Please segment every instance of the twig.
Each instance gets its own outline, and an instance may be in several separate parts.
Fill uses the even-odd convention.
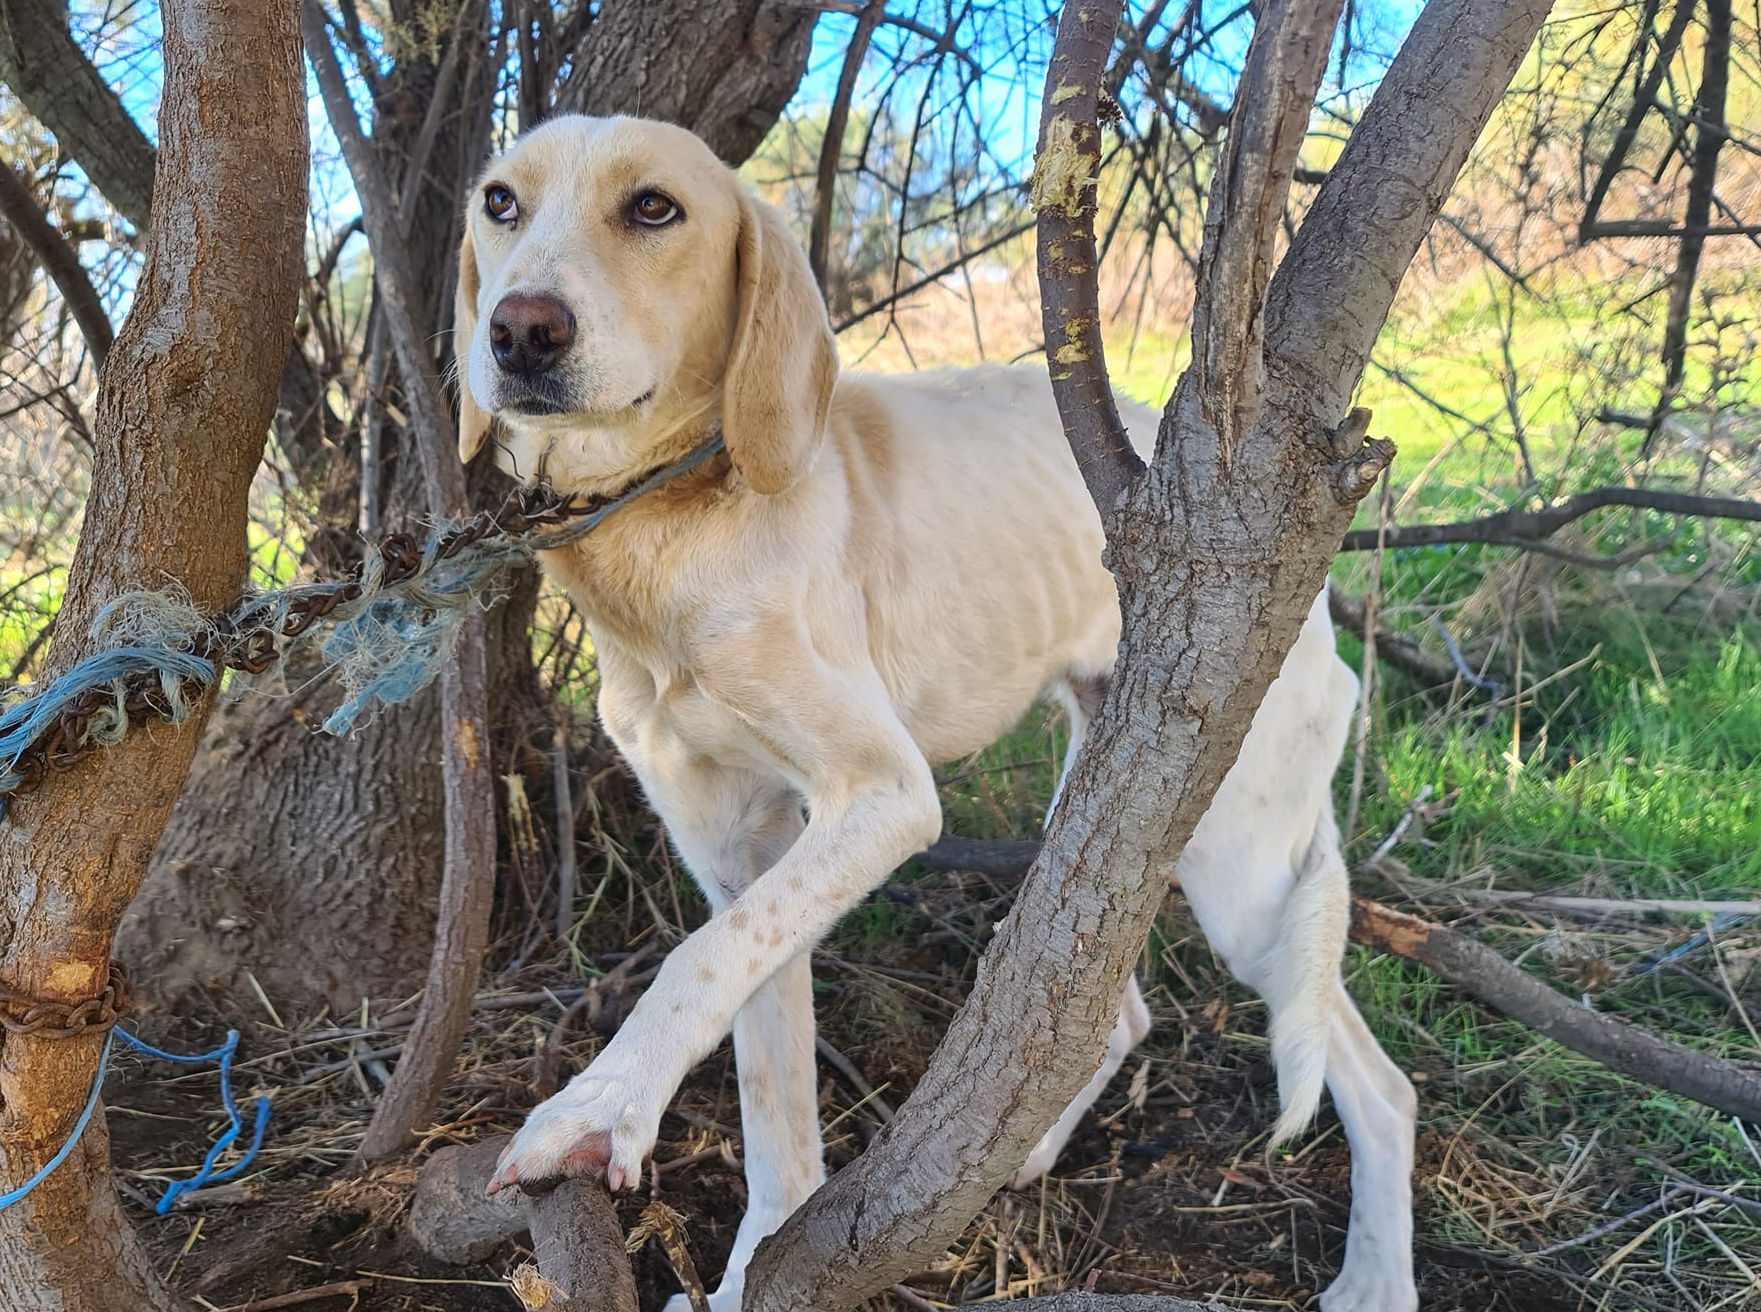
[[[629,1253],[635,1254],[649,1238],[658,1238],[694,1312],[711,1312],[704,1286],[689,1251],[684,1218],[664,1202],[656,1201],[645,1207],[637,1224],[630,1232],[626,1244]]]
[[[1434,525],[1400,525],[1388,527],[1384,540],[1388,549],[1451,543],[1478,543],[1530,547],[1578,519],[1605,507],[1630,507],[1677,515],[1761,522],[1761,501],[1675,492],[1659,489],[1605,486],[1578,494],[1540,511],[1513,507],[1481,518]],[[1346,533],[1340,549],[1347,552],[1376,549],[1380,530],[1361,529]]]
[[[272,1312],[276,1309],[298,1306],[323,1299],[355,1295],[375,1283],[370,1277],[338,1281],[253,1300],[220,1309],[220,1312]]]
[[[576,849],[575,817],[569,773],[567,712],[559,707],[559,718],[555,732],[552,758],[554,801],[557,819],[556,841],[558,858],[557,885],[556,932],[558,940],[566,942],[573,927],[573,916],[578,883],[578,855]]]
[[[820,1055],[841,1073],[863,1100],[865,1105],[872,1109],[882,1123],[893,1120],[894,1111],[887,1101],[877,1092],[849,1059],[822,1036],[816,1036],[815,1045]]]

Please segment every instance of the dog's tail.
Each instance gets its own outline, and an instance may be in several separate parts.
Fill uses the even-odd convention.
[[[1277,937],[1263,969],[1265,987],[1260,990],[1270,1004],[1272,1057],[1278,1078],[1281,1111],[1272,1131],[1272,1145],[1282,1144],[1299,1134],[1315,1116],[1324,1087],[1329,1039],[1350,912],[1348,878],[1331,804],[1323,805],[1290,895],[1283,908]]]

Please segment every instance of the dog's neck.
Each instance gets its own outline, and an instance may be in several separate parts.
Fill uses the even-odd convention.
[[[681,413],[658,415],[641,424],[595,423],[570,416],[544,420],[506,419],[498,446],[498,464],[520,482],[546,481],[561,492],[600,503],[623,496],[660,470],[691,455],[720,431],[718,403],[692,405]]]

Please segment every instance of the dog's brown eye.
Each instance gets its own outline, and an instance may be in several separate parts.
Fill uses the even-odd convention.
[[[632,204],[631,215],[638,223],[653,227],[663,226],[681,217],[682,213],[676,203],[662,193],[651,191],[640,194]]]
[[[511,223],[517,218],[518,212],[516,200],[511,190],[503,184],[494,183],[486,187],[484,194],[486,211],[491,218],[500,223]]]

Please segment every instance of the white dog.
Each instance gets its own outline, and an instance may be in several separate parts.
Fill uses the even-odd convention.
[[[1121,623],[1097,517],[1064,439],[1043,368],[985,368],[901,376],[840,376],[832,331],[803,254],[782,221],[686,130],[649,121],[563,117],[543,125],[490,165],[469,205],[458,287],[456,352],[463,382],[461,456],[470,459],[498,418],[504,467],[582,494],[614,495],[698,448],[720,428],[727,447],[545,560],[588,620],[602,678],[600,713],[716,914],[671,953],[652,986],[589,1069],[533,1113],[504,1155],[493,1187],[603,1169],[613,1190],[636,1183],[680,1079],[733,1029],[750,1200],[714,1307],[737,1310],[751,1253],[822,1181],[809,952],[838,918],[938,836],[942,818],[930,766],[985,748],[1049,690],[1067,704],[1075,747],[1114,662]],[[1351,1229],[1342,1273],[1322,1300],[1327,1312],[1407,1312],[1416,1306],[1411,1267],[1412,1089],[1369,1034],[1339,978],[1348,893],[1329,790],[1357,692],[1337,655],[1321,598],[1266,698],[1240,756],[1178,865],[1177,878],[1215,949],[1270,1005],[1286,1136],[1302,1128],[1328,1084],[1353,1148]],[[1099,1071],[1017,1174],[1021,1184],[1049,1169],[1077,1123],[1150,1023],[1133,983]],[[1149,449],[1157,416],[1122,406],[1135,442]]]

